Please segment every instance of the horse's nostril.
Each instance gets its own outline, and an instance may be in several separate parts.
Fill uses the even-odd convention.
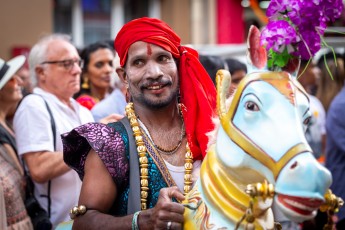
[[[298,164],[296,160],[290,167],[290,169],[294,169],[297,165]]]

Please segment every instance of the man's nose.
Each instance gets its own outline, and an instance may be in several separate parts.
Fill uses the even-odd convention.
[[[71,70],[73,74],[80,74],[82,72],[81,67],[76,61],[73,65],[72,70]]]
[[[163,75],[163,73],[160,67],[157,63],[152,62],[148,62],[146,66],[146,75],[149,77],[155,78],[159,77]]]

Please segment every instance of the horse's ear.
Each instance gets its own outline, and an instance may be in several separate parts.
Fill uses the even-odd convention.
[[[255,67],[259,69],[266,67],[267,59],[267,54],[266,50],[260,43],[260,38],[261,34],[259,29],[256,26],[252,25],[251,26],[249,30],[247,41],[247,53],[248,63]]]
[[[229,71],[222,69],[221,69],[217,71],[216,76],[217,96],[217,105],[218,115],[220,119],[221,123],[224,120],[227,113],[226,108],[226,96],[229,89],[229,87],[231,83],[231,75]]]

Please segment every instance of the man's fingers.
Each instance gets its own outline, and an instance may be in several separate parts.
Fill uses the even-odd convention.
[[[183,214],[184,210],[184,206],[178,203],[173,202],[173,201],[171,200],[176,199],[180,201],[184,200],[185,197],[184,196],[176,186],[174,187],[165,188],[160,191],[160,195],[161,205],[162,205],[166,208],[163,208],[169,211],[169,212],[173,212],[181,214]]]
[[[176,199],[177,201],[182,202],[185,198],[185,196],[181,193],[175,193],[177,194],[174,193],[172,197]]]
[[[182,222],[178,223],[179,222],[172,222],[170,228],[171,230],[178,229],[182,229]]]
[[[185,197],[184,196],[178,188],[179,187],[173,186],[175,187],[170,187],[161,189],[160,192],[160,196],[165,199],[168,200],[172,200],[174,198],[180,201],[184,200]]]

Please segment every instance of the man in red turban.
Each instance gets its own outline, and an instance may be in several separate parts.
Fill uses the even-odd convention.
[[[175,59],[179,60],[179,77],[180,83],[181,103],[185,106],[187,110],[184,114],[188,142],[195,159],[200,159],[205,156],[208,139],[206,133],[213,130],[214,127],[211,118],[214,114],[216,106],[216,91],[213,83],[204,68],[199,61],[197,52],[193,49],[180,44],[181,39],[166,23],[160,20],[151,18],[142,18],[133,20],[125,25],[118,34],[115,40],[115,49],[118,53],[120,58],[120,65],[123,67],[126,63],[129,46],[138,41],[142,41],[159,46],[171,53]]]
[[[189,192],[197,178],[202,160],[206,153],[208,141],[206,133],[212,131],[214,127],[212,120],[216,107],[216,92],[213,82],[199,61],[197,51],[181,45],[179,36],[164,22],[154,18],[139,18],[129,22],[120,30],[115,40],[115,48],[119,55],[121,67],[116,71],[127,85],[130,97],[130,101],[126,108],[126,117],[120,121],[106,125],[98,124],[89,124],[76,128],[63,137],[65,162],[77,171],[83,180],[83,185],[78,206],[71,210],[75,223],[74,229],[104,229],[117,227],[122,229],[182,229],[184,206],[174,201],[182,201],[185,193]]]

